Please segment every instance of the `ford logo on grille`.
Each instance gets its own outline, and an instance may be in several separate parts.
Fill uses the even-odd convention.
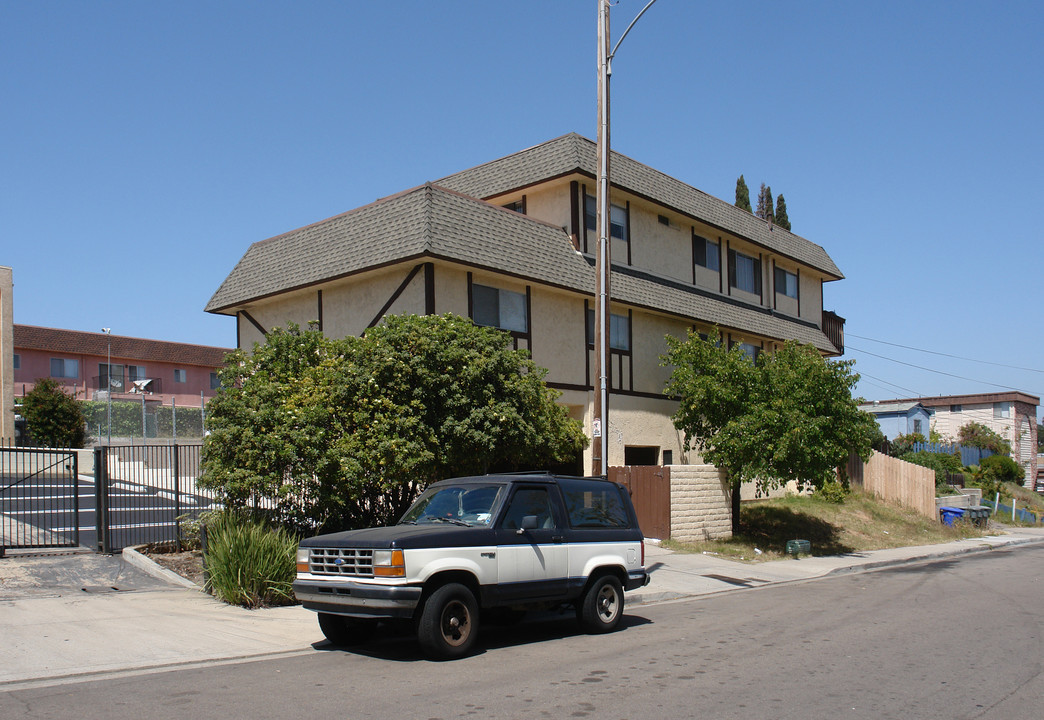
[[[346,561],[345,562],[344,558],[339,557],[335,559],[334,563],[336,566],[340,566],[344,565]]]

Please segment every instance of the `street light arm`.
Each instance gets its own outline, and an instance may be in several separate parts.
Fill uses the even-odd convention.
[[[650,0],[645,6],[631,22],[625,30],[607,57],[608,71],[611,75],[611,62],[624,39],[630,31],[631,29],[648,9],[657,1],[655,0]]]

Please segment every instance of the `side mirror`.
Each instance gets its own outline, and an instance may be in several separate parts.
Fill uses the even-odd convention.
[[[521,536],[525,531],[537,529],[539,526],[538,516],[534,515],[527,515],[522,518],[521,527],[517,530],[517,534]]]

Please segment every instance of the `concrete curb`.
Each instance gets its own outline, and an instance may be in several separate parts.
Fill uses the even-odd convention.
[[[159,565],[149,558],[138,551],[141,546],[123,548],[122,556],[127,562],[153,577],[167,581],[190,589],[194,589],[203,592],[203,588],[190,580],[178,574]]]
[[[967,548],[956,548],[944,551],[930,552],[903,558],[871,562],[847,567],[834,568],[821,577],[849,574],[860,572],[920,563],[965,555],[983,553],[1018,546],[1044,544],[1044,538],[1015,538],[997,544],[983,543]]]

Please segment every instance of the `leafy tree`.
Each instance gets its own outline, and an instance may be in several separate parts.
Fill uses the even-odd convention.
[[[958,443],[967,446],[990,450],[999,455],[1011,455],[1011,445],[997,433],[983,424],[975,422],[970,422],[960,428],[958,432]]]
[[[776,200],[775,213],[774,218],[775,224],[787,230],[791,230],[791,224],[788,217],[786,203],[783,195],[781,193]]]
[[[60,384],[50,378],[38,379],[33,389],[24,396],[20,413],[25,417],[27,431],[32,444],[41,447],[66,448],[82,448],[86,438],[85,420],[81,404],[75,397],[65,392]]]
[[[1044,453],[1044,426],[1037,422],[1038,451],[1038,453]]]
[[[665,391],[681,400],[673,421],[676,427],[685,432],[685,449],[697,448],[705,460],[726,471],[732,484],[733,530],[738,530],[740,487],[743,482],[756,482],[762,490],[794,481],[805,487],[820,488],[836,478],[836,469],[845,465],[852,449],[866,460],[879,429],[873,416],[860,410],[850,394],[859,377],[851,372],[852,361],[827,361],[813,347],[787,342],[773,354],[762,354],[755,364],[737,347],[725,349],[717,332],[705,340],[691,331],[685,341],[668,336],[668,352],[661,360],[673,369]]]
[[[765,220],[774,221],[773,200],[770,187],[762,183],[759,191],[757,208],[755,212],[756,216]]]
[[[458,316],[391,316],[360,338],[328,339],[317,331],[290,327],[275,331],[249,355],[237,351],[221,375],[222,390],[208,406],[209,435],[205,441],[202,486],[220,489],[232,507],[262,500],[277,507],[276,521],[303,529],[336,529],[384,524],[398,517],[422,488],[438,479],[499,468],[538,467],[573,459],[586,443],[582,427],[554,402],[558,394],[543,383],[544,371],[529,360],[527,352],[510,349],[510,337],[497,329],[479,327]]]
[[[745,182],[744,176],[741,174],[736,183],[735,198],[735,206],[752,213],[749,190]]]

